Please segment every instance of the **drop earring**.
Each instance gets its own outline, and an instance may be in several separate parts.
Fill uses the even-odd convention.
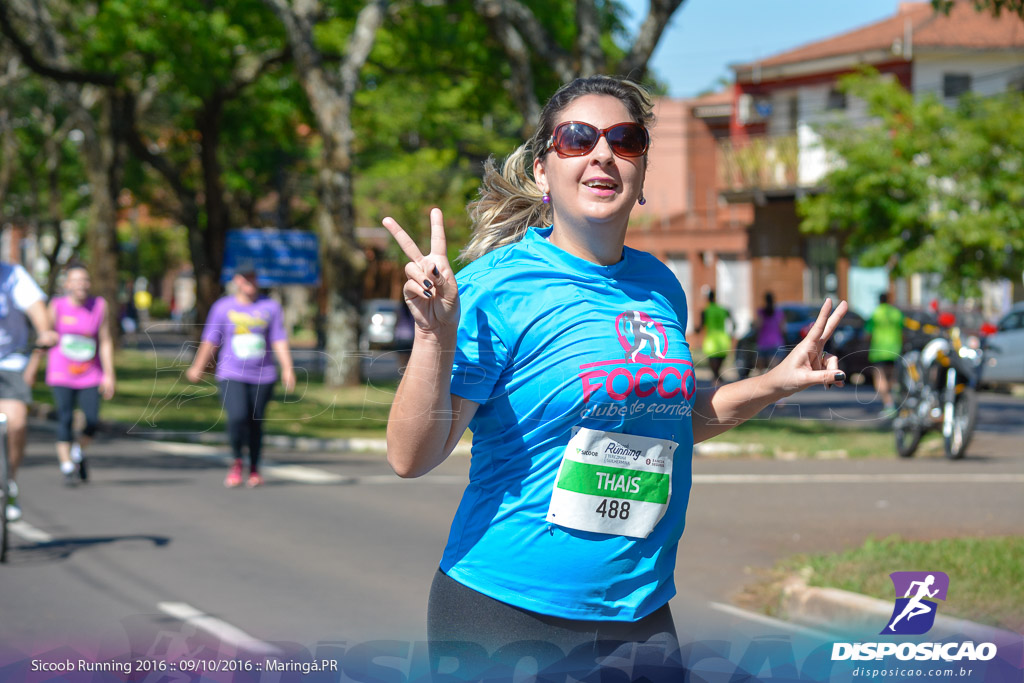
[[[546,191],[542,196],[542,202],[545,204],[550,204],[551,199],[549,194]]]
[[[641,193],[638,200],[638,204],[642,206],[646,204],[647,201],[644,196],[642,192]]]

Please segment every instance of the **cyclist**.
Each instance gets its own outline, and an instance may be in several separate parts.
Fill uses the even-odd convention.
[[[7,416],[7,442],[10,465],[8,499],[6,503],[7,519],[17,521],[22,517],[18,487],[15,480],[18,469],[23,459],[27,437],[27,421],[28,407],[32,400],[31,385],[34,380],[34,369],[28,367],[29,356],[26,352],[29,342],[29,323],[35,330],[39,347],[53,346],[57,341],[57,335],[51,328],[47,312],[45,295],[34,280],[22,266],[17,264],[0,263],[0,412]]]
[[[688,500],[692,444],[719,434],[779,399],[807,386],[841,384],[846,378],[822,348],[847,308],[843,301],[829,317],[830,302],[825,303],[810,333],[780,364],[756,378],[697,392],[685,331],[687,310],[684,292],[672,272],[651,255],[624,247],[629,215],[642,196],[651,109],[650,97],[634,83],[606,77],[577,79],[559,90],[543,108],[536,134],[509,157],[500,169],[487,162],[480,198],[471,207],[473,234],[463,256],[473,261],[456,277],[449,264],[441,211],[431,210],[431,249],[425,256],[393,218],[382,221],[410,259],[403,292],[417,324],[411,358],[393,403],[387,429],[388,461],[401,477],[421,476],[443,462],[469,426],[474,434],[470,478],[431,589],[427,622],[432,661],[437,664],[447,643],[476,643],[490,652],[514,643],[547,660],[552,647],[590,658],[601,641],[645,642],[671,656],[677,638],[668,602],[674,593],[673,571]]]
[[[231,280],[235,292],[215,302],[206,320],[201,343],[191,366],[186,372],[187,379],[194,383],[198,382],[220,346],[216,372],[223,407],[227,416],[227,430],[234,458],[224,483],[229,489],[242,485],[243,451],[247,446],[250,466],[246,486],[252,488],[262,485],[264,481],[259,471],[265,411],[278,376],[272,360],[271,351],[281,366],[281,377],[286,393],[295,390],[295,376],[280,303],[260,294],[255,266],[245,263],[238,266]]]

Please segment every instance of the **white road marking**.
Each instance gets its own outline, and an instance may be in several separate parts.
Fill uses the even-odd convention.
[[[53,537],[44,531],[33,526],[21,520],[8,523],[8,529],[13,533],[28,541],[38,543],[49,543],[53,541]]]
[[[468,484],[468,476],[433,474],[411,480],[401,478],[394,474],[385,474],[383,475],[371,475],[353,478],[353,483],[362,484],[386,484],[401,483],[410,481],[414,481],[422,483],[441,484]]]
[[[693,484],[809,484],[904,483],[936,484],[955,483],[1024,483],[1024,474],[1004,473],[951,473],[945,474],[910,473],[902,474],[693,474]],[[360,476],[347,476],[308,466],[277,464],[267,461],[262,468],[267,477],[314,485],[359,484],[377,485],[403,483],[403,479],[391,474]],[[153,441],[143,441],[153,451],[185,456],[230,461],[230,453],[220,446]],[[436,484],[465,484],[467,480],[466,476],[452,475],[429,475],[415,481]]]
[[[1024,474],[988,474],[952,473],[948,474],[816,474],[790,475],[762,474],[701,474],[693,475],[693,484],[763,484],[852,483],[1024,483]]]
[[[752,612],[727,604],[711,602],[710,606],[714,610],[752,622],[788,631],[798,633],[822,640],[831,641],[835,639],[835,635],[822,631],[790,623],[764,615]]]
[[[141,443],[154,451],[161,453],[194,457],[230,457],[230,451],[223,446],[165,441],[140,440]]]
[[[222,620],[206,614],[189,604],[177,602],[160,602],[157,606],[161,611],[173,617],[186,622],[217,637],[220,641],[228,643],[241,650],[251,653],[272,655],[282,653],[279,649],[246,633],[240,629]]]
[[[361,484],[391,484],[404,482],[401,478],[393,474],[362,476],[347,476],[321,469],[302,465],[277,464],[271,461],[264,461],[261,470],[265,477],[314,485]],[[231,460],[230,452],[219,446],[210,445],[154,441],[144,440],[143,444],[154,452],[219,461],[227,463]],[[467,477],[451,475],[429,475],[415,481],[436,484],[463,484],[468,481]]]
[[[357,478],[342,475],[311,467],[298,465],[280,465],[266,463],[259,469],[266,477],[289,480],[301,483],[312,484],[335,484],[356,482]]]

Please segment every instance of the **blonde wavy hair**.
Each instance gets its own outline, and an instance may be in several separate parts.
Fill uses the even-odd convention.
[[[533,177],[533,163],[535,158],[542,156],[561,112],[577,98],[587,95],[606,95],[618,98],[627,109],[634,121],[648,127],[653,121],[653,105],[650,95],[642,86],[628,80],[605,76],[594,76],[574,80],[561,88],[549,99],[541,113],[539,125],[534,135],[506,158],[499,168],[493,156],[486,161],[479,196],[467,206],[472,225],[472,232],[469,242],[459,255],[460,261],[472,261],[499,247],[521,240],[529,227],[550,225],[552,218],[551,206],[542,202],[542,194]]]

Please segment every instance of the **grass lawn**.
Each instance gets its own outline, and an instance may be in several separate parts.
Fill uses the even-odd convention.
[[[148,432],[168,430],[194,433],[223,430],[223,416],[214,379],[210,374],[203,383],[192,385],[183,377],[191,359],[174,359],[134,350],[118,350],[115,359],[118,377],[117,393],[113,400],[102,402],[101,419],[134,426],[132,432],[143,436]],[[388,414],[397,386],[394,382],[335,389],[325,388],[319,378],[305,378],[299,370],[296,394],[284,397],[280,385],[267,412],[266,433],[328,438],[360,436],[383,437]],[[52,404],[52,395],[44,383],[36,382],[34,395],[36,402]]]
[[[779,564],[762,580],[748,588],[739,600],[744,606],[772,614],[778,613],[781,596],[781,585],[785,578],[797,573],[806,575],[808,585],[843,589],[887,601],[893,600],[893,588],[888,574],[903,569],[944,571],[950,578],[949,594],[941,609],[942,615],[962,618],[1018,632],[1024,627],[1024,537],[962,538],[926,542],[906,541],[897,536],[879,540],[869,539],[862,547],[837,554],[795,556]]]
[[[132,433],[140,435],[157,431],[206,432],[223,430],[223,417],[213,376],[208,375],[204,383],[192,386],[183,376],[192,358],[170,358],[143,351],[124,349],[117,352],[118,381],[117,396],[102,406],[102,419],[133,426]],[[280,386],[269,409],[265,433],[328,438],[361,436],[371,438],[383,438],[388,414],[397,386],[397,382],[380,382],[336,389],[325,387],[319,377],[304,377],[300,370],[298,388],[295,395],[283,397]],[[884,423],[850,423],[839,420],[825,421],[774,418],[770,420],[752,420],[718,437],[717,441],[747,446],[741,457],[790,458],[813,457],[894,457],[892,432]],[[941,453],[941,439],[933,433],[922,444],[919,454]],[[34,391],[36,402],[52,404],[52,394],[42,382],[37,382]]]

